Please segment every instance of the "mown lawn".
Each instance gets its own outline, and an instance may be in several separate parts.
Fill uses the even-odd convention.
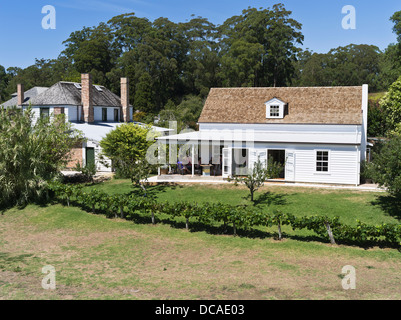
[[[376,192],[308,188],[294,187],[286,185],[281,186],[265,184],[255,195],[255,205],[264,210],[279,210],[299,216],[312,215],[326,215],[331,217],[339,216],[344,223],[354,224],[357,219],[369,224],[398,223],[401,219],[401,209],[386,193]],[[148,187],[148,193],[160,201],[191,201],[200,203],[205,202],[220,202],[232,204],[253,205],[249,197],[249,190],[243,186],[235,186],[230,184],[216,185],[180,184],[182,185],[154,185]],[[121,193],[134,193],[141,197],[142,190],[132,188],[129,180],[112,179],[101,184],[87,187],[86,189],[96,188],[110,194]]]
[[[182,228],[182,224],[160,217],[157,225],[153,226],[145,219],[130,221],[118,219],[108,219],[102,215],[94,215],[75,208],[56,204],[45,206],[30,205],[23,209],[11,209],[0,216],[0,298],[5,299],[401,299],[401,254],[397,248],[364,248],[346,245],[331,245],[306,233],[293,233],[287,229],[285,239],[279,242],[273,238],[273,230],[251,236],[244,234],[238,237],[205,228],[194,228],[189,232]],[[329,215],[339,215],[345,221],[353,222],[356,218],[369,223],[398,222],[397,210],[382,193],[325,190],[266,186],[257,193],[257,205],[268,210],[276,208],[299,215],[323,213]],[[201,201],[219,201],[233,203],[249,203],[246,189],[229,186],[157,186],[149,188],[150,193],[162,201],[196,200]],[[341,270],[346,264],[356,267],[357,279],[355,290],[344,290],[341,285],[342,275]],[[56,291],[44,290],[41,286],[43,275],[40,270],[46,265],[53,265],[56,270]],[[112,180],[94,187],[113,193],[126,193],[132,191],[128,181]]]

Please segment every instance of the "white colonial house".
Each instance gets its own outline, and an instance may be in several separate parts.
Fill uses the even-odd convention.
[[[258,158],[265,162],[269,156],[285,166],[279,180],[287,182],[320,183],[352,185],[359,185],[361,162],[366,159],[367,143],[368,85],[348,87],[312,87],[264,88],[215,88],[211,89],[198,122],[199,131],[167,136],[158,138],[160,143],[180,146],[190,150],[188,169],[192,175],[200,173],[199,169],[208,171],[210,165],[215,175],[220,175],[224,178],[234,175],[242,175],[252,168]]]
[[[90,163],[95,163],[98,171],[112,171],[112,164],[110,160],[100,157],[101,152],[100,141],[112,130],[122,123],[133,121],[133,107],[129,103],[129,83],[128,78],[121,78],[121,98],[102,85],[92,85],[92,79],[90,74],[82,74],[80,83],[60,81],[49,88],[43,87],[35,87],[25,92],[22,84],[17,85],[17,91],[10,100],[0,105],[0,107],[8,108],[14,106],[20,107],[25,110],[29,107],[32,109],[34,121],[40,117],[47,116],[51,117],[58,114],[64,114],[66,121],[71,122],[73,127],[83,132],[85,140],[71,150],[71,160],[66,169],[73,169],[78,162],[82,165]],[[169,129],[154,126],[153,129],[163,135],[168,134]],[[138,125],[145,125],[141,123],[134,122]]]

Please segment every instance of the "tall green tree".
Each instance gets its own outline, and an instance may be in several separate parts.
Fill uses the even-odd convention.
[[[155,111],[154,96],[154,92],[152,91],[153,87],[153,82],[151,77],[148,72],[144,72],[140,77],[136,85],[135,90],[134,102],[133,104],[135,109],[147,113],[154,113]]]
[[[304,86],[355,86],[365,84],[369,84],[372,91],[378,90],[382,86],[379,82],[379,76],[381,65],[381,52],[378,47],[369,45],[356,45],[352,44],[347,46],[332,49],[326,54],[313,53],[309,52],[299,55],[300,59],[297,66],[299,71],[297,75],[298,78],[294,82],[295,85]]]
[[[142,42],[147,35],[151,32],[152,28],[152,23],[148,19],[136,17],[134,13],[129,13],[116,16],[109,20],[108,24],[114,37],[113,45],[120,50],[120,57],[123,52],[127,52],[134,49],[138,44]]]
[[[391,84],[395,82],[400,75],[401,77],[401,55],[400,44],[391,44],[385,49],[383,53],[380,57],[380,65],[379,82],[380,86],[379,89],[383,90],[387,90]]]
[[[188,45],[188,52],[183,64],[182,79],[185,89],[185,94],[195,94],[205,98],[210,88],[220,86],[221,81],[218,75],[220,66],[220,62],[218,54],[219,50],[219,45],[216,40],[217,38],[217,27],[205,18],[192,16],[193,18],[189,21],[178,25],[182,28],[185,39]]]
[[[7,100],[6,98],[7,98],[6,90],[9,80],[9,76],[6,71],[4,67],[0,65],[0,102],[3,102]]]
[[[394,131],[398,132],[401,128],[400,126],[401,122],[401,77],[391,85],[388,91],[385,95],[380,102],[380,106],[382,109],[385,117],[387,133]],[[401,130],[399,133],[401,134]]]
[[[235,58],[238,54],[238,49],[247,45],[251,48],[252,54],[246,56],[246,52],[242,49],[241,60],[245,60],[247,65],[253,66],[247,74],[240,78],[254,79],[253,86],[285,86],[290,83],[294,74],[294,62],[297,58],[297,54],[300,50],[299,46],[303,43],[304,38],[301,32],[301,24],[295,20],[291,18],[292,12],[285,9],[283,4],[276,4],[272,8],[262,9],[250,8],[243,10],[242,15],[237,16],[227,19],[219,29],[220,34],[221,48],[221,55]],[[227,73],[230,69],[231,65],[227,64],[222,66],[223,77],[228,77]],[[244,85],[239,82],[237,85]],[[231,81],[236,80],[232,77]]]
[[[397,39],[400,44],[401,42],[401,11],[398,11],[394,13],[390,19],[394,24],[393,28],[393,32],[397,35]]]

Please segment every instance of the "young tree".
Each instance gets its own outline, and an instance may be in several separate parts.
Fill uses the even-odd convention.
[[[101,140],[100,144],[103,150],[104,155],[111,159],[115,168],[116,168],[118,174],[123,177],[129,178],[134,182],[134,177],[137,173],[137,167],[140,162],[144,161],[148,148],[154,143],[153,139],[149,139],[150,133],[149,135],[150,128],[141,126],[133,123],[127,123],[118,126],[117,128],[107,134],[106,137]]]
[[[235,177],[228,179],[234,181],[234,185],[243,184],[249,189],[252,203],[254,200],[254,194],[259,188],[263,186],[266,180],[278,177],[281,171],[283,166],[279,163],[275,162],[271,156],[268,161],[267,166],[259,159],[254,165],[253,169],[249,171],[248,175],[244,177]]]
[[[145,198],[146,196],[147,198],[147,191],[146,187],[147,185],[147,181],[150,175],[155,168],[155,166],[148,163],[145,159],[140,159],[142,160],[137,161],[135,165],[130,168],[130,172],[129,172],[132,184],[139,187],[143,190]]]
[[[83,140],[83,135],[78,131],[72,128],[70,123],[65,121],[64,115],[42,118],[34,123],[31,109],[24,111],[14,109],[0,109],[0,195],[0,206],[21,205],[37,200],[44,195],[47,189],[48,182],[57,176],[62,168],[67,164],[72,147]]]

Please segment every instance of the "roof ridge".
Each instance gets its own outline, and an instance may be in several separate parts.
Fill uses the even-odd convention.
[[[211,89],[225,90],[240,89],[319,89],[328,88],[326,89],[335,88],[362,88],[362,86],[313,86],[307,87],[303,86],[305,87],[212,87]]]

